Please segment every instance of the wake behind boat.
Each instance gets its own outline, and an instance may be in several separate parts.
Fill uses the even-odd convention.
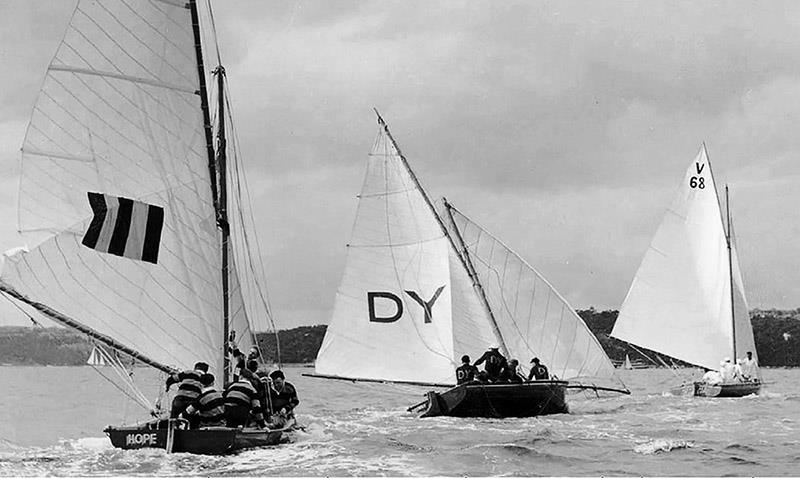
[[[172,451],[215,454],[277,443],[289,426],[283,423],[275,429],[220,427],[188,428],[185,419],[164,419],[160,402],[168,399],[160,385],[158,398],[151,400],[134,381],[134,364],[145,364],[168,374],[187,369],[200,360],[226,387],[232,374],[228,350],[258,348],[253,331],[264,330],[271,313],[262,293],[264,272],[254,266],[249,249],[254,229],[243,195],[242,167],[233,147],[226,142],[226,129],[234,126],[226,110],[225,72],[217,57],[216,92],[209,91],[203,55],[203,38],[213,38],[211,11],[200,11],[196,2],[113,0],[100,2],[81,0],[76,6],[63,39],[50,63],[24,139],[19,197],[19,228],[36,246],[7,255],[0,278],[0,290],[47,317],[82,333],[97,345],[91,362],[100,367],[110,364],[116,375],[115,385],[159,419],[133,426],[110,426],[106,430],[116,448],[160,447]],[[210,115],[212,95],[216,98],[215,124]]]
[[[695,160],[691,163],[675,196],[644,257],[622,306],[611,335],[617,338],[678,359],[710,371],[705,380],[688,382],[673,389],[673,393],[711,397],[739,397],[760,392],[761,382],[757,367],[757,354],[737,255],[726,186],[726,219],[722,215],[716,184],[704,144]],[[737,372],[736,357],[752,354],[751,363],[746,358],[741,373]],[[720,369],[719,378],[714,371]]]
[[[425,401],[411,408],[424,416],[515,417],[567,412],[566,389],[603,388],[603,383],[617,386],[613,390],[623,393],[613,365],[590,330],[569,305],[542,276],[505,245],[445,201],[440,208],[435,207],[408,164],[382,118],[378,114],[379,132],[369,158],[343,275],[335,301],[333,315],[317,357],[314,376],[347,380],[398,383],[451,388],[443,392],[428,392]],[[535,355],[550,367],[550,373],[565,380],[520,383],[493,383],[456,385],[456,369],[463,354],[482,352],[495,343],[502,355],[526,363]]]

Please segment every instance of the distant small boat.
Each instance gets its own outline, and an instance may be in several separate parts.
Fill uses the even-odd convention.
[[[728,356],[735,364],[737,355],[751,352],[757,364],[757,354],[736,250],[726,185],[726,219],[723,219],[715,181],[704,144],[697,156],[691,163],[675,196],[644,257],[622,306],[611,334],[615,338],[673,357],[708,370],[718,370],[722,358]],[[749,382],[734,382],[711,385],[698,381],[685,384],[677,391],[690,395],[716,397],[737,397],[759,392],[761,384],[759,377]]]
[[[569,411],[564,393],[569,389],[585,388],[628,393],[616,376],[614,367],[596,338],[575,311],[542,276],[502,242],[444,200],[435,207],[415,175],[379,114],[379,133],[371,153],[361,193],[343,276],[335,301],[333,315],[316,360],[314,376],[357,381],[404,383],[423,386],[452,387],[445,392],[429,391],[425,401],[410,408],[425,417],[441,415],[465,417],[524,417]],[[507,358],[515,358],[525,365],[536,355],[558,379],[524,383],[456,384],[455,370],[465,353],[476,358],[494,343]]]
[[[626,354],[625,357],[623,365],[623,368],[627,370],[632,370],[633,368],[628,354]]]

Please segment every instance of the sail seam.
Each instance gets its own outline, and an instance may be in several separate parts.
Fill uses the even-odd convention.
[[[360,194],[355,197],[359,198],[364,198],[383,197],[411,192],[416,191],[416,188],[407,188],[405,189],[395,190],[383,192],[366,194]]]
[[[35,148],[30,147],[24,148],[20,151],[24,154],[52,158],[74,161],[91,163],[95,161],[95,158],[87,156],[75,155],[54,152],[39,150]]]

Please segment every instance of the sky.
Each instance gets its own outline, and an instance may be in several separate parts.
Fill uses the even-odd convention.
[[[372,107],[378,108],[431,197],[446,196],[457,208],[505,242],[542,273],[575,308],[619,309],[637,268],[685,170],[705,141],[718,183],[730,184],[741,266],[750,308],[800,308],[800,136],[796,132],[800,111],[800,2],[786,2],[434,1],[357,2],[232,0],[215,4],[216,27],[252,199],[273,311],[279,328],[328,322],[341,274],[367,158],[378,129]],[[22,140],[45,70],[61,39],[75,3],[70,1],[11,0],[0,3],[0,60],[5,66],[0,87],[0,250],[21,245],[16,229],[16,194]],[[0,300],[0,324],[27,322]]]

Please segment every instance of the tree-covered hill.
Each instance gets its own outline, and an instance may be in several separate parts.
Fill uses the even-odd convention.
[[[92,345],[81,335],[66,329],[56,328],[0,327],[0,364],[25,365],[84,365],[91,351]],[[756,310],[750,312],[760,364],[764,366],[800,366],[800,310]],[[281,350],[282,363],[311,363],[315,359],[327,327],[323,324],[279,331]],[[628,344],[609,337],[618,313],[614,310],[599,311],[591,308],[577,311],[594,333],[610,358],[620,363],[627,353],[631,359],[650,363]],[[277,362],[277,350],[274,333],[259,333],[258,340],[267,362]],[[646,350],[646,355],[658,363],[657,354]],[[660,356],[665,363],[682,364],[665,356]]]

